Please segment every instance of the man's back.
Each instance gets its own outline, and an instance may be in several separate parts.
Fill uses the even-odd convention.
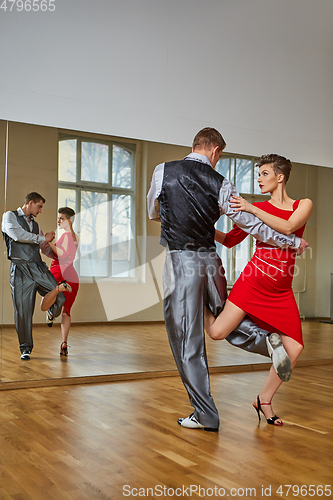
[[[164,170],[162,189],[158,199],[160,206],[161,230],[161,242],[164,246],[168,245],[170,249],[205,250],[215,249],[214,236],[214,225],[220,215],[218,200],[220,190],[224,178],[216,172],[206,163],[189,158],[183,160],[165,163]]]

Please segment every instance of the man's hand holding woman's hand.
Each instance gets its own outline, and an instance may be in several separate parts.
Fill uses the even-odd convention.
[[[303,238],[301,238],[301,242],[299,247],[297,248],[296,252],[298,256],[302,254],[306,249],[308,246],[309,248],[309,243]]]
[[[51,242],[55,237],[55,233],[54,231],[50,231],[45,234],[45,241],[47,242]]]

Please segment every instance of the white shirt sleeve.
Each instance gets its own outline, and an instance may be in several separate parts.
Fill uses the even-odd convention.
[[[51,259],[52,259],[56,256],[55,255],[53,251],[48,242],[45,241],[45,236],[43,236],[44,238],[44,242],[40,244],[40,247],[41,251],[43,254]]]
[[[45,242],[45,238],[39,227],[39,233],[38,235],[23,229],[18,222],[16,217],[14,213],[10,211],[3,214],[2,223],[2,231],[15,241],[27,243],[39,244]]]
[[[246,232],[252,235],[258,239],[270,245],[281,247],[299,248],[301,239],[293,234],[288,236],[278,232],[268,226],[258,218],[252,214],[244,211],[235,212],[233,208],[230,205],[230,196],[240,196],[237,189],[231,182],[226,179],[224,179],[219,195],[219,204],[221,212],[233,220],[234,223]]]
[[[162,188],[163,179],[164,173],[164,163],[157,165],[154,171],[149,191],[147,195],[147,206],[148,214],[149,218],[156,221],[160,221],[159,207],[158,198],[161,192]]]

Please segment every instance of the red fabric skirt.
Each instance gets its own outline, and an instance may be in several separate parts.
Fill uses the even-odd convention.
[[[257,248],[254,255],[234,285],[228,297],[229,301],[244,311],[260,326],[270,331],[282,332],[292,338],[303,346],[302,331],[299,313],[291,286],[294,269],[294,253],[289,250],[273,249],[275,248]]]

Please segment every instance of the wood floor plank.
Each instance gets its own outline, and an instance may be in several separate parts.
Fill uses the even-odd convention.
[[[0,397],[0,500],[110,500],[119,500],[125,497],[124,492],[132,491],[130,498],[144,496],[149,491],[150,498],[161,498],[161,491],[168,492],[163,498],[186,498],[186,492],[181,495],[175,493],[192,488],[193,498],[220,498],[206,492],[225,488],[225,496],[236,497],[233,493],[240,487],[240,497],[245,498],[246,487],[256,492],[255,498],[285,499],[306,497],[287,494],[284,485],[330,485],[332,481],[333,445],[332,419],[333,415],[333,365],[326,363],[333,351],[333,325],[305,322],[307,351],[304,355],[320,364],[295,368],[290,382],[282,385],[274,400],[274,410],[285,421],[282,427],[277,428],[258,421],[252,402],[264,383],[267,373],[263,371],[234,372],[211,375],[211,390],[221,417],[221,428],[219,434],[181,428],[177,423],[177,419],[188,415],[192,410],[179,377],[172,377],[98,384],[49,387],[2,391]],[[27,377],[45,375],[58,366],[57,376],[67,373],[72,362],[76,370],[84,365],[76,354],[63,365],[55,359],[47,373],[47,363],[37,356],[30,367],[24,368]],[[140,333],[134,328],[126,344],[131,346],[121,369],[129,369],[135,343],[132,337]],[[147,344],[158,334],[145,332]],[[221,341],[217,350],[230,347],[230,352],[237,351]],[[280,485],[284,488],[282,496],[276,492]],[[319,494],[311,498],[329,498]],[[102,335],[105,344],[107,335],[106,330]],[[238,352],[230,362],[237,362]],[[262,488],[267,488],[267,496],[263,495]],[[166,343],[165,355],[170,352]],[[17,364],[17,356],[10,361]]]
[[[224,488],[229,498],[239,487],[241,492],[249,487],[257,492],[252,498],[262,498],[262,488],[271,488],[270,499],[287,498],[286,490],[282,496],[276,492],[280,485],[328,485],[332,483],[333,439],[331,426],[333,411],[332,391],[333,385],[333,366],[295,368],[291,381],[281,387],[274,401],[274,408],[284,421],[284,426],[276,428],[258,420],[252,405],[253,398],[263,384],[266,377],[264,372],[217,374],[211,376],[211,389],[221,417],[221,431],[215,434],[181,428],[177,423],[178,416],[187,416],[191,409],[180,379],[174,377],[152,380],[106,384],[2,391],[0,406],[0,499],[48,500],[123,499],[125,491],[133,491],[137,497],[149,488],[153,494],[149,498],[160,498],[161,487],[172,493],[166,498],[187,498],[178,494],[182,488],[192,488],[193,498],[219,498],[206,492]]]

